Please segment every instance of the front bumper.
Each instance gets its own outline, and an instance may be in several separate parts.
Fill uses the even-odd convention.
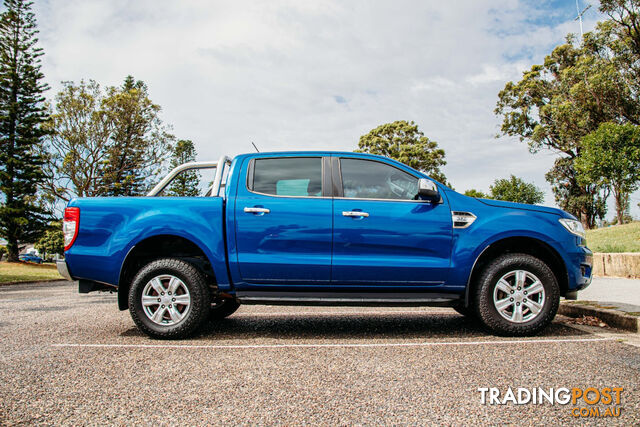
[[[578,291],[582,290],[588,287],[592,283],[593,256],[592,252],[586,247],[578,247],[579,250],[571,255],[571,263],[568,269],[569,277],[568,288],[563,296],[568,300],[577,300],[578,296]]]
[[[578,248],[578,251],[572,255],[572,264],[569,279],[570,279],[568,291],[573,292],[586,289],[592,283],[593,259],[593,252],[586,247],[583,246]]]
[[[57,260],[56,264],[57,268],[58,271],[61,276],[68,280],[74,280],[71,276],[70,274],[65,260]]]

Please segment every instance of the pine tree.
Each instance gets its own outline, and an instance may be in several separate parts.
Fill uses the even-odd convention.
[[[102,182],[109,184],[102,191],[101,195],[110,196],[135,196],[144,194],[152,186],[153,182],[162,171],[166,160],[171,151],[174,138],[160,118],[161,107],[150,100],[146,83],[128,76],[121,87],[112,87],[107,90],[107,96],[102,103],[102,109],[106,114],[113,129],[111,141],[103,170]]]
[[[194,197],[199,195],[200,174],[195,170],[188,170],[181,173],[174,178],[169,187],[167,192],[169,196]],[[172,169],[182,164],[195,161],[196,157],[196,150],[191,140],[181,140],[176,143],[171,161],[171,169]]]
[[[47,117],[42,93],[49,88],[43,81],[44,77],[40,70],[40,58],[43,54],[42,49],[37,47],[37,31],[35,16],[31,10],[32,2],[23,0],[4,0],[5,10],[0,16],[0,193],[0,235],[7,240],[8,261],[18,260],[19,242],[34,242],[45,229],[47,219],[43,209],[38,206],[37,194],[38,184],[43,181],[42,165],[43,161],[38,149],[46,132],[42,126]]]

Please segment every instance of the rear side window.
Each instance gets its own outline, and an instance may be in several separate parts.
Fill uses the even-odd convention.
[[[322,161],[320,157],[298,158],[291,157],[289,158],[278,158],[256,159],[254,165],[253,181],[250,185],[250,190],[260,193],[281,196],[316,197],[322,196]]]
[[[344,197],[349,198],[378,199],[413,200],[417,199],[418,191],[418,178],[390,165],[375,161],[356,159],[342,158],[340,161],[342,177]]]

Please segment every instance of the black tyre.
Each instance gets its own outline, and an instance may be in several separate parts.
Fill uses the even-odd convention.
[[[236,299],[230,298],[226,298],[218,297],[213,300],[211,306],[210,315],[210,319],[215,320],[219,320],[227,317],[233,314],[240,306]]]
[[[154,338],[167,339],[179,339],[187,337],[196,331],[208,318],[211,305],[209,288],[204,275],[194,265],[179,259],[165,258],[153,261],[142,268],[134,278],[129,293],[129,307],[131,316],[137,326],[141,331]]]
[[[484,270],[481,275],[475,291],[476,313],[483,324],[498,335],[513,336],[527,336],[534,335],[550,324],[557,312],[560,298],[559,286],[555,276],[549,267],[542,261],[530,255],[514,253],[502,255],[489,264]]]

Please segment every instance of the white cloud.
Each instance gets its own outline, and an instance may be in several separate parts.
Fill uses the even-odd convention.
[[[517,80],[521,73],[529,67],[525,62],[517,62],[515,63],[510,63],[498,65],[490,64],[482,64],[482,72],[465,77],[466,82],[472,85],[480,85],[498,82],[503,84],[507,81],[513,80]]]
[[[516,79],[533,61],[540,62],[552,46],[561,42],[568,31],[579,31],[571,14],[556,25],[535,25],[550,12],[535,3],[511,0],[442,2],[438,1],[234,1],[168,1],[46,0],[35,5],[45,54],[43,70],[52,88],[51,98],[63,80],[94,79],[104,85],[118,85],[128,73],[147,82],[153,100],[163,106],[163,120],[173,125],[176,136],[194,140],[201,159],[214,159],[221,155],[252,151],[251,140],[263,150],[304,149],[354,149],[359,136],[382,123],[400,119],[414,120],[427,135],[438,142],[447,152],[446,174],[457,189],[477,188],[487,190],[493,179],[514,173],[548,190],[548,203],[553,202],[544,175],[554,161],[552,155],[529,155],[526,145],[508,138],[495,139],[500,120],[493,115],[497,94],[507,80]]]
[[[450,90],[456,86],[456,83],[453,81],[444,77],[438,76],[428,78],[423,81],[420,81],[413,84],[411,88],[412,91],[446,91]]]

